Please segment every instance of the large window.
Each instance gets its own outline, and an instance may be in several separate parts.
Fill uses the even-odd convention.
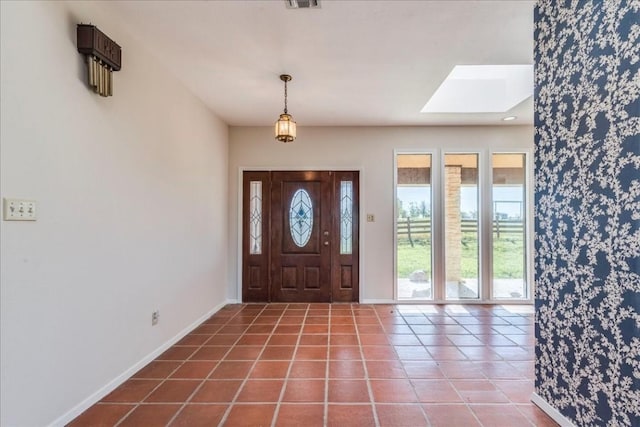
[[[445,261],[446,299],[476,299],[480,297],[479,276],[479,205],[478,154],[445,154],[444,165],[444,213]]]
[[[525,154],[492,154],[492,203],[493,223],[492,246],[493,298],[526,298],[527,293],[526,282],[526,221]]]
[[[433,299],[432,278],[432,265],[431,248],[432,244],[431,221],[431,154],[398,154],[396,161],[397,166],[396,207],[397,236],[396,241],[397,281],[397,293],[398,299]]]
[[[531,299],[528,276],[529,244],[527,218],[528,203],[527,174],[527,153],[492,153],[487,150],[478,152],[396,153],[396,213],[395,224],[396,298],[402,300],[468,301],[509,300]]]

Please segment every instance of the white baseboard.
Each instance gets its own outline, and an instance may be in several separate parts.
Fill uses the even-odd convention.
[[[531,397],[531,401],[556,422],[562,427],[575,427],[575,425],[567,418],[561,414],[558,410],[553,407],[545,400],[536,393],[534,392]]]
[[[364,299],[359,303],[364,304],[398,304],[399,302],[395,300],[391,299]]]
[[[404,305],[431,304],[466,304],[471,305],[475,304],[490,305],[533,305],[532,300],[517,300],[506,301],[498,300],[490,301],[474,300],[476,301],[468,300],[413,300],[375,299],[365,299],[360,302],[362,304],[381,304]]]
[[[227,300],[217,305],[163,344],[98,390],[67,412],[52,422],[49,426],[54,427],[63,426],[67,424],[100,400],[127,380],[134,374],[184,337],[227,304],[232,304],[237,303],[233,300]]]

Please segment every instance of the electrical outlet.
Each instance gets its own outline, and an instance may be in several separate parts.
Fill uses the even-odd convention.
[[[6,221],[36,221],[36,214],[37,212],[35,200],[11,199],[4,198],[3,203],[4,208],[3,211],[3,219]]]
[[[159,320],[159,310],[156,310],[152,312],[152,326],[157,325]]]
[[[375,222],[375,218],[374,214],[367,214],[367,222]]]

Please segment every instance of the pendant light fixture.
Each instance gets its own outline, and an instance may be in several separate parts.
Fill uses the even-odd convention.
[[[288,113],[287,106],[287,82],[291,81],[292,77],[289,75],[284,74],[279,77],[284,83],[284,113],[280,115],[278,120],[275,124],[275,137],[278,141],[286,143],[294,141],[296,137],[296,123]]]

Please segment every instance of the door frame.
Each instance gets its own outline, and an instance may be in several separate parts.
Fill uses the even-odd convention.
[[[359,205],[358,214],[359,225],[358,230],[359,251],[358,258],[358,275],[359,279],[358,298],[358,302],[362,302],[366,284],[365,280],[363,264],[364,254],[366,246],[363,226],[366,220],[366,214],[363,208],[365,197],[362,190],[365,177],[365,172],[363,166],[322,166],[308,167],[286,166],[241,166],[238,168],[237,181],[237,198],[236,202],[237,240],[236,287],[236,301],[243,303],[242,297],[243,249],[243,175],[245,171],[327,171],[357,171],[359,175],[358,184]]]

